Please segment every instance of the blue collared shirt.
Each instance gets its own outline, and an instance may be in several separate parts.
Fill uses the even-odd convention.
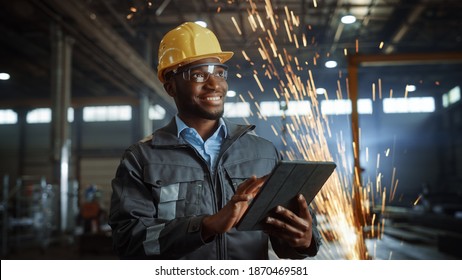
[[[227,136],[227,131],[226,126],[222,118],[219,119],[219,126],[212,136],[209,137],[205,142],[195,129],[187,126],[178,116],[175,116],[175,119],[178,131],[177,134],[178,138],[182,139],[194,147],[194,148],[202,157],[207,163],[212,172],[214,172],[214,168],[217,158],[218,157],[223,139]]]

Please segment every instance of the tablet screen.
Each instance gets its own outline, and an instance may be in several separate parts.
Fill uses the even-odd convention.
[[[309,205],[316,195],[333,172],[336,167],[334,162],[293,161],[280,161],[273,170],[267,180],[262,187],[260,191],[252,201],[238,224],[236,228],[241,231],[258,230],[263,230],[264,220],[268,215],[276,206],[280,205],[289,209],[297,213],[298,209],[298,204],[295,197],[299,194],[303,194]]]

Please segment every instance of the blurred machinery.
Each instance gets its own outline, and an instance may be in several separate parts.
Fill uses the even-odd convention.
[[[10,188],[10,182],[9,178],[6,174],[3,178],[3,184],[0,210],[2,215],[1,224],[1,232],[2,236],[1,249],[2,256],[6,256],[11,252],[17,251],[29,248],[38,248],[43,251],[47,249],[52,242],[59,241],[66,234],[60,231],[59,223],[61,215],[66,215],[68,228],[69,231],[73,231],[76,223],[76,216],[78,212],[77,196],[77,183],[69,184],[72,186],[68,194],[69,200],[67,212],[61,213],[59,206],[59,190],[58,186],[47,183],[46,177],[28,176],[23,176],[17,179],[16,184]]]

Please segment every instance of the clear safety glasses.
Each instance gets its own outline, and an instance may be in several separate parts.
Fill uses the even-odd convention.
[[[199,83],[203,83],[207,81],[211,75],[220,79],[226,80],[228,73],[228,66],[224,64],[216,63],[203,63],[205,64],[192,65],[194,66],[181,70],[175,70],[173,74],[182,74],[184,80]]]

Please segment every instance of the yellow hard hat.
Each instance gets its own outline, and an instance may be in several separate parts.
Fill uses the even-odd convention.
[[[222,51],[216,36],[212,31],[197,24],[191,22],[187,22],[168,32],[163,38],[160,43],[158,55],[159,59],[158,69],[158,78],[163,84],[165,81],[164,73],[190,63],[204,58],[215,57],[219,59],[222,64],[233,56],[234,52],[226,52]]]

